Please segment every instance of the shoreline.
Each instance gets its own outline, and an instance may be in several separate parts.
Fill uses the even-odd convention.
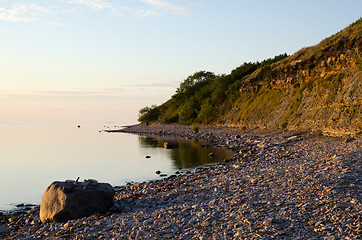
[[[309,239],[335,239],[346,238],[357,239],[361,233],[360,218],[362,214],[361,191],[361,137],[347,139],[326,137],[306,133],[276,132],[263,133],[250,131],[242,132],[233,128],[217,128],[201,126],[198,134],[192,133],[191,126],[174,124],[170,125],[153,124],[147,125],[138,124],[117,131],[146,135],[176,136],[202,139],[213,145],[230,149],[235,152],[233,159],[205,168],[200,168],[191,173],[149,182],[115,188],[116,192],[114,205],[109,213],[96,215],[63,223],[54,223],[40,224],[38,207],[0,222],[0,239],[43,238],[55,238],[71,239],[77,237],[84,239],[113,239],[135,238],[142,239],[187,239],[195,238],[212,239],[288,239],[292,238]]]

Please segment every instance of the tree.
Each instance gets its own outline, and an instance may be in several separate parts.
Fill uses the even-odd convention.
[[[208,124],[213,116],[214,116],[215,112],[215,108],[212,102],[211,98],[207,98],[202,102],[200,111],[198,113],[198,119],[203,122],[203,123]]]
[[[150,107],[145,107],[140,110],[139,111],[139,116],[138,121],[142,123],[148,123],[146,124],[157,121],[161,113],[161,112],[158,106],[157,105],[153,105]]]
[[[181,94],[187,96],[191,96],[196,90],[201,88],[202,86],[206,85],[206,83],[214,79],[216,76],[214,73],[210,72],[203,71],[199,71],[188,77],[181,83],[179,87],[176,91],[176,95]]]
[[[179,114],[179,121],[183,123],[188,124],[192,123],[196,118],[197,116],[197,112],[199,109],[199,105],[195,98],[193,97],[192,97],[186,101],[180,106],[178,110]]]

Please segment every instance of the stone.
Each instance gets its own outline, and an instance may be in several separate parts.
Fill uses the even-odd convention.
[[[154,219],[148,219],[144,221],[144,225],[149,225],[153,223],[154,221]]]
[[[178,143],[174,142],[164,142],[164,148],[167,149],[172,149],[178,147]]]
[[[288,143],[292,141],[298,140],[298,136],[292,136],[290,137],[289,137],[286,139],[286,143]]]
[[[347,138],[345,141],[345,143],[348,143],[353,141],[357,139],[354,138]]]
[[[249,151],[246,149],[241,149],[239,152],[239,154],[245,153]]]
[[[42,223],[49,222],[64,222],[73,219],[89,216],[95,213],[99,213],[107,211],[113,205],[113,198],[115,193],[113,187],[107,183],[99,183],[94,180],[86,180],[83,182],[65,182],[55,181],[46,189],[41,199],[40,212],[40,219]]]
[[[263,143],[258,143],[257,146],[259,148],[263,149],[267,146]]]
[[[1,225],[0,226],[0,233],[5,233],[9,231],[9,228],[5,226]]]

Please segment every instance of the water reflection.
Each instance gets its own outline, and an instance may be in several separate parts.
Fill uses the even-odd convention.
[[[198,166],[208,164],[219,162],[232,156],[233,152],[219,147],[213,148],[204,143],[196,139],[190,140],[182,138],[174,137],[151,137],[139,136],[139,143],[141,148],[166,148],[164,143],[168,143],[176,146],[173,148],[164,150],[168,152],[168,155],[172,163],[174,169],[186,169],[198,167]],[[213,157],[208,156],[211,153],[213,153]]]
[[[161,146],[160,143],[160,141],[155,138],[149,137],[147,137],[139,136],[139,141],[140,147],[145,148],[157,148]]]
[[[89,125],[83,124],[80,129],[75,125],[38,125],[0,125],[0,193],[6,193],[0,195],[0,210],[12,209],[17,204],[24,203],[39,204],[44,191],[51,182],[77,178],[86,179],[96,179],[102,182],[107,182],[115,186],[121,186],[131,181],[138,182],[160,179],[160,175],[154,172],[159,171],[170,176],[180,169],[194,168],[200,165],[220,161],[229,157],[228,152],[222,149],[205,148],[201,147],[202,143],[181,138],[143,137],[132,134],[112,133],[98,132],[103,127],[98,125]],[[178,143],[178,147],[171,149],[164,149],[165,141]],[[215,154],[214,158],[207,157],[210,152]],[[150,158],[146,158],[149,154]]]

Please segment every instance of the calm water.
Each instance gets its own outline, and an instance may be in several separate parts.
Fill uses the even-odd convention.
[[[44,191],[49,184],[54,181],[80,178],[81,181],[85,179],[96,179],[101,182],[107,182],[115,186],[124,185],[128,182],[139,182],[161,178],[154,173],[158,170],[169,175],[180,169],[189,169],[197,166],[214,162],[230,157],[231,153],[221,149],[213,149],[202,147],[199,142],[176,139],[155,138],[143,137],[131,134],[99,132],[105,129],[104,125],[83,125],[79,128],[75,125],[0,125],[0,210],[12,209],[16,204],[23,203],[39,204]],[[179,142],[179,146],[174,149],[163,149],[163,143],[170,140]],[[210,152],[216,153],[214,158],[207,157]],[[146,159],[147,154],[152,158]]]

